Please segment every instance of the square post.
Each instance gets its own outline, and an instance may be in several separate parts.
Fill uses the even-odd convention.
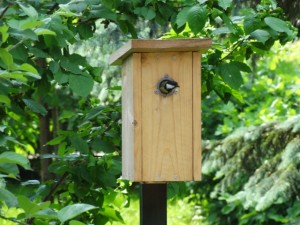
[[[151,184],[140,184],[140,225],[167,225],[167,183],[153,183]]]

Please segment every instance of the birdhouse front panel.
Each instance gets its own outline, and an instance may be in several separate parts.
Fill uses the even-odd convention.
[[[141,63],[142,73],[141,71],[142,81],[142,122],[142,160],[143,164],[142,174],[143,180],[150,181],[167,181],[192,180],[193,162],[193,132],[192,128],[193,124],[193,70],[192,52],[169,52],[165,53],[142,53]],[[169,96],[163,96],[155,92],[158,83],[165,75],[178,83],[179,87],[177,92]]]
[[[122,176],[126,179],[142,182],[157,182],[201,180],[201,72],[200,51],[206,50],[211,44],[211,39],[182,39],[180,40],[132,40],[112,55],[110,60],[112,64],[122,64]]]

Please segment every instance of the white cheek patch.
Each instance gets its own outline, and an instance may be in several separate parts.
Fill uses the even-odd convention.
[[[168,89],[172,89],[176,86],[170,84],[166,84],[166,88]]]

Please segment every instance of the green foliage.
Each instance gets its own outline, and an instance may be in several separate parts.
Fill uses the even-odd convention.
[[[300,42],[293,42],[281,47],[278,42],[264,58],[253,58],[254,70],[252,74],[243,77],[245,83],[241,88],[240,94],[243,99],[243,104],[234,104],[234,102],[230,102],[225,105],[220,107],[221,102],[214,94],[210,94],[203,102],[204,130],[208,138],[211,134],[213,136],[223,137],[231,132],[238,127],[257,125],[267,122],[277,121],[283,121],[300,113],[299,108],[299,92],[298,88],[300,81],[298,73],[299,67],[299,60],[298,56]],[[208,117],[217,117],[219,121],[217,123]]]
[[[1,1],[0,22],[0,116],[2,122],[0,126],[0,224],[68,224],[72,225],[89,224],[106,224],[114,221],[124,223],[120,211],[129,205],[129,198],[126,192],[130,184],[120,179],[121,162],[120,105],[120,77],[118,69],[108,69],[107,58],[125,39],[150,36],[151,30],[139,32],[147,26],[162,31],[171,24],[172,29],[164,38],[182,38],[209,37],[214,39],[214,46],[203,58],[203,81],[202,86],[203,96],[214,100],[213,91],[224,101],[239,106],[246,104],[246,95],[239,91],[247,86],[248,79],[243,76],[252,72],[245,62],[254,54],[265,55],[278,40],[283,45],[295,37],[295,31],[291,24],[286,21],[281,9],[271,0],[266,0],[259,4],[256,11],[248,8],[241,11],[239,15],[232,16],[232,1],[226,0],[153,1],[105,0],[78,1],[74,0],[40,1],[35,0],[21,1]],[[242,212],[240,201],[233,201],[226,207],[219,203],[213,206],[205,198],[202,203],[215,212],[219,211],[214,208],[221,208],[224,216],[236,211]],[[269,211],[264,217],[277,221],[286,221],[286,217],[280,215],[274,211]],[[255,211],[251,211],[242,216],[244,222],[263,217]],[[290,218],[297,219],[299,206],[295,203],[288,211]],[[282,112],[288,111],[279,100],[274,103]],[[231,131],[227,123],[222,126],[215,125],[210,127]],[[171,190],[174,195],[180,193],[181,187],[175,185]],[[215,214],[207,218],[210,223],[220,218]],[[253,108],[243,107],[248,116]],[[223,170],[216,179],[220,180],[225,175]],[[287,149],[285,154],[290,155],[293,146]],[[221,196],[225,199],[233,198],[233,190],[230,196]],[[297,98],[290,90],[287,95]],[[255,202],[248,207],[255,207],[259,203]],[[283,89],[273,87],[281,94]],[[239,179],[237,189],[243,183]],[[236,108],[227,106],[232,112]],[[286,169],[286,164],[282,163],[282,169]],[[235,125],[240,124],[236,118]],[[273,204],[272,199],[267,204]]]
[[[280,224],[294,221],[299,217],[299,213],[295,199],[299,191],[299,161],[298,157],[300,149],[299,128],[299,115],[281,123],[270,123],[255,127],[242,128],[220,141],[204,142],[204,149],[203,172],[206,180],[200,187],[208,191],[206,198],[210,199],[207,204],[208,224],[225,224],[229,223],[244,224]],[[216,183],[209,182],[208,179],[214,179]],[[222,217],[226,218],[226,222],[218,219]],[[218,213],[223,216],[217,216]]]
[[[272,1],[268,0],[257,6],[257,12],[249,8],[245,8],[239,12],[239,15],[231,16],[231,11],[233,7],[230,1],[199,1],[199,4],[184,8],[178,13],[176,21],[177,26],[172,26],[173,30],[164,36],[164,38],[210,37],[214,40],[212,49],[209,50],[208,54],[203,56],[202,81],[202,93],[204,97],[209,95],[213,90],[224,102],[233,101],[244,103],[241,93],[237,91],[244,82],[241,75],[241,71],[248,74],[252,71],[245,63],[253,54],[258,55],[265,55],[278,39],[282,45],[292,40],[296,36],[296,31],[289,22],[284,21],[284,16],[281,9]]]

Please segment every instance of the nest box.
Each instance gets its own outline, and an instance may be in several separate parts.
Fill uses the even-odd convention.
[[[128,179],[132,181],[145,182],[188,181],[201,180],[201,53],[209,48],[211,44],[211,39],[174,39],[172,40],[132,40],[111,55],[110,60],[111,65],[122,65],[122,175],[124,179]]]

